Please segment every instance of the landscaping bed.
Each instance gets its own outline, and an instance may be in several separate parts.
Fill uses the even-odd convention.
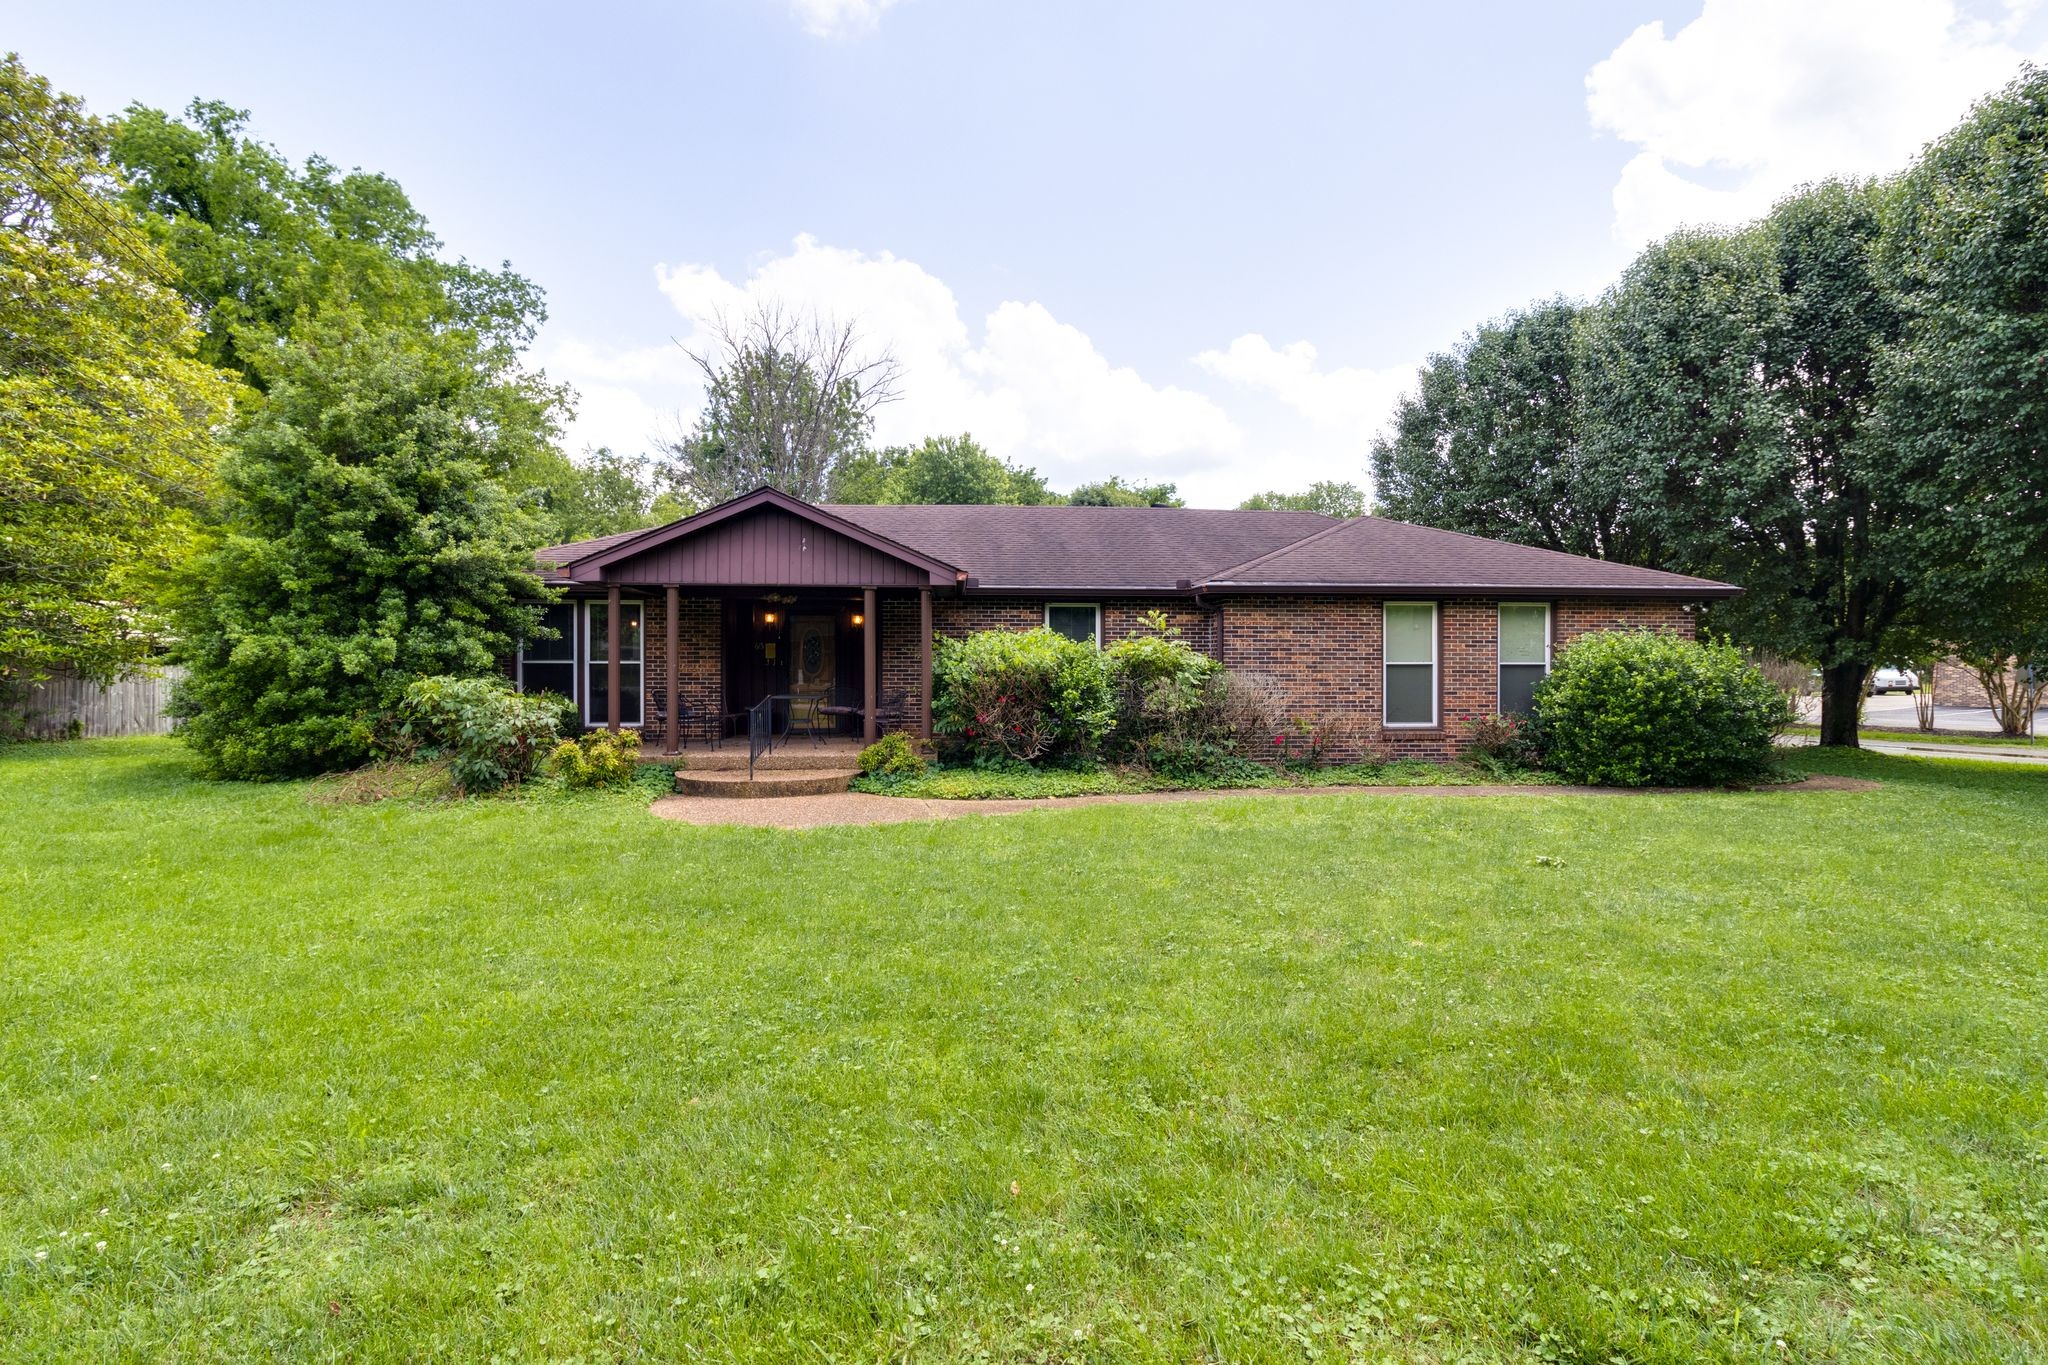
[[[1249,763],[1235,764],[1195,778],[1173,776],[1137,766],[1080,765],[1063,767],[936,765],[917,773],[863,775],[853,782],[854,791],[909,798],[960,800],[992,800],[1180,791],[1307,788],[1349,786],[1547,785],[1556,781],[1540,772],[1467,763],[1436,764],[1402,759],[1385,763],[1342,764],[1308,769],[1287,769]]]

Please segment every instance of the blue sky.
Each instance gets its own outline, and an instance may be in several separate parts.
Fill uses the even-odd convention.
[[[768,297],[851,319],[905,363],[905,397],[881,413],[884,440],[966,429],[1063,486],[1109,473],[1172,478],[1205,506],[1322,477],[1363,481],[1366,447],[1420,360],[1489,316],[1550,293],[1597,293],[1641,242],[1686,221],[1742,221],[1802,179],[1894,169],[2048,44],[2042,0],[1710,0],[1417,6],[941,0],[711,0],[660,6],[5,5],[5,43],[100,112],[213,97],[252,111],[255,131],[294,159],[314,152],[398,178],[456,254],[510,262],[547,288],[552,315],[535,357],[583,395],[570,441],[636,449],[699,401],[682,350],[713,311]]]

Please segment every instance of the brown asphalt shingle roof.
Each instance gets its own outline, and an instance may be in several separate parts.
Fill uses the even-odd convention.
[[[1728,584],[1368,516],[1340,522],[1289,546],[1216,572],[1203,585],[1212,589],[1285,588],[1297,591],[1322,587],[1345,589],[1512,591],[1531,594],[1547,592],[1723,596],[1735,591]]]
[[[1739,589],[1704,579],[1597,560],[1373,517],[1341,521],[1313,512],[1162,508],[827,505],[819,509],[865,531],[967,572],[972,590],[1041,594],[1202,590],[1227,593],[1295,591],[1653,596],[1694,599],[1733,595]],[[546,579],[561,580],[564,567],[646,532],[626,532],[537,551]]]
[[[831,505],[824,509],[869,531],[916,548],[968,572],[979,589],[1013,588],[1061,591],[1105,589],[1172,591],[1182,580],[1197,583],[1214,570],[1282,548],[1333,524],[1331,519],[1317,513],[1128,507],[865,505]]]

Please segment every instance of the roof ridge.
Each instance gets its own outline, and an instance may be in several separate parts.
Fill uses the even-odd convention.
[[[1249,559],[1213,572],[1205,577],[1204,584],[1221,581],[1230,581],[1226,575],[1248,569],[1266,560],[1292,551],[1340,531],[1358,521],[1368,519],[1363,516],[1355,518],[1343,518],[1304,537]],[[1243,510],[1292,510],[1288,509],[1238,509]]]

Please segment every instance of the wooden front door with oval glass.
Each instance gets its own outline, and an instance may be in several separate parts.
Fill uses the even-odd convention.
[[[792,619],[790,673],[790,690],[794,697],[809,699],[793,705],[791,720],[794,727],[822,725],[824,719],[816,714],[815,706],[833,702],[837,683],[838,619],[831,615],[799,615]]]

